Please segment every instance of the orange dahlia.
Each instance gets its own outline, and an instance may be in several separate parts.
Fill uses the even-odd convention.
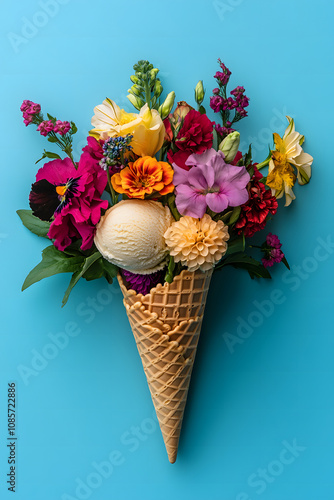
[[[159,161],[152,157],[148,156],[144,156],[131,163],[118,173],[114,174],[111,178],[111,182],[114,189],[117,193],[125,194],[130,198],[135,198],[144,199],[146,195],[150,195],[154,193],[161,195],[168,194],[174,190],[174,185],[172,184],[173,176],[173,169],[167,162]]]

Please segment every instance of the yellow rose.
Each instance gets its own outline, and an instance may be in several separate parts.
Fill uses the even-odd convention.
[[[134,153],[139,156],[154,156],[161,148],[164,140],[165,128],[158,111],[153,109],[151,111],[146,103],[142,108],[139,113],[127,113],[122,109],[112,100],[106,99],[102,104],[94,108],[94,115],[91,122],[94,128],[90,131],[90,135],[98,139],[105,140],[110,137],[125,136],[128,134],[134,135],[131,143]]]

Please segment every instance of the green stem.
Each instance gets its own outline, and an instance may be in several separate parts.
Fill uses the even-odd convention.
[[[259,170],[269,165],[269,164],[271,157],[271,152],[270,155],[266,158],[267,159],[255,166]]]
[[[145,97],[146,103],[147,103],[150,110],[151,110],[151,91],[147,79],[145,82]]]
[[[118,196],[115,191],[113,187],[111,182],[111,178],[108,166],[107,169],[107,175],[108,183],[110,191],[111,197],[112,205],[115,205],[118,201]]]

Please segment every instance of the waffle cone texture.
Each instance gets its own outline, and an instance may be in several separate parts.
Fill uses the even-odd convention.
[[[133,290],[128,290],[119,274],[118,279],[124,298],[124,303],[131,327],[143,365],[170,463],[174,463],[176,459],[180,434],[193,365],[197,348],[203,317],[207,295],[213,270],[204,272],[200,271],[191,272],[183,270],[171,283],[159,284],[146,295],[138,294]]]

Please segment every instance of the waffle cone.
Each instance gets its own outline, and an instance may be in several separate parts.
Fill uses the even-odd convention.
[[[212,274],[212,270],[205,272],[198,271],[192,272],[183,270],[171,283],[159,284],[144,296],[126,288],[122,278],[118,275],[119,282],[124,298],[124,303],[146,376],[170,463],[174,463],[176,459],[182,422],[194,360],[199,338],[207,295]]]

